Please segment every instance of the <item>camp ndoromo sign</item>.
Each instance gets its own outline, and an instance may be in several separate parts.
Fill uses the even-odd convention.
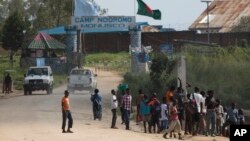
[[[72,17],[72,25],[84,30],[103,30],[101,31],[110,30],[127,30],[135,26],[135,17],[133,16],[83,16],[81,17]]]

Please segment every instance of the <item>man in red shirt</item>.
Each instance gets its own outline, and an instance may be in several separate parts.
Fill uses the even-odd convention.
[[[72,128],[73,123],[73,119],[70,111],[69,98],[68,99],[69,93],[66,89],[64,93],[65,95],[62,99],[61,103],[62,109],[62,115],[63,119],[62,124],[62,131],[63,129],[62,133],[72,133],[74,132],[69,129]],[[67,132],[65,129],[67,117],[68,119],[68,127]]]
[[[181,135],[181,126],[178,116],[177,106],[177,102],[174,98],[173,100],[173,106],[170,111],[170,119],[171,121],[169,127],[165,132],[163,136],[163,137],[167,139],[168,137],[167,138],[168,133],[172,132],[173,131],[178,132],[179,138],[179,140],[183,140],[183,137]]]

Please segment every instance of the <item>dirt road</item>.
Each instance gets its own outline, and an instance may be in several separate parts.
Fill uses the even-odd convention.
[[[74,134],[66,133],[61,133],[61,110],[60,101],[63,96],[63,92],[66,88],[66,84],[60,87],[55,89],[53,95],[46,95],[45,92],[38,92],[30,96],[22,96],[24,95],[8,98],[0,98],[0,141],[72,141],[146,141],[164,140],[161,134],[145,134],[141,127],[132,122],[131,125],[132,130],[128,131],[121,123],[120,117],[118,117],[117,123],[118,129],[110,129],[111,119],[111,114],[109,102],[110,102],[110,90],[118,85],[122,78],[109,72],[98,73],[98,87],[103,98],[103,121],[94,121],[92,117],[92,111],[90,99],[90,94],[86,92],[82,92],[74,94],[70,94],[70,102],[72,114],[74,121],[73,128]],[[197,138],[186,137],[186,140],[193,141],[215,141],[226,141],[230,139],[219,137],[214,138],[210,137],[195,137]]]

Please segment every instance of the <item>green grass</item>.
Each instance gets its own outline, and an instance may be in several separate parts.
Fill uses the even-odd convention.
[[[130,70],[130,54],[126,52],[122,52],[118,53],[103,53],[87,54],[87,56],[85,58],[85,63],[84,65],[88,67],[93,67],[98,69],[102,69],[112,71],[116,71],[124,74],[126,72]]]

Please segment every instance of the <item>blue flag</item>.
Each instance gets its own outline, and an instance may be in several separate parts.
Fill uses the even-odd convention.
[[[88,0],[75,0],[75,4],[74,15],[75,17],[86,16],[98,16],[98,14],[97,5],[93,3]]]

